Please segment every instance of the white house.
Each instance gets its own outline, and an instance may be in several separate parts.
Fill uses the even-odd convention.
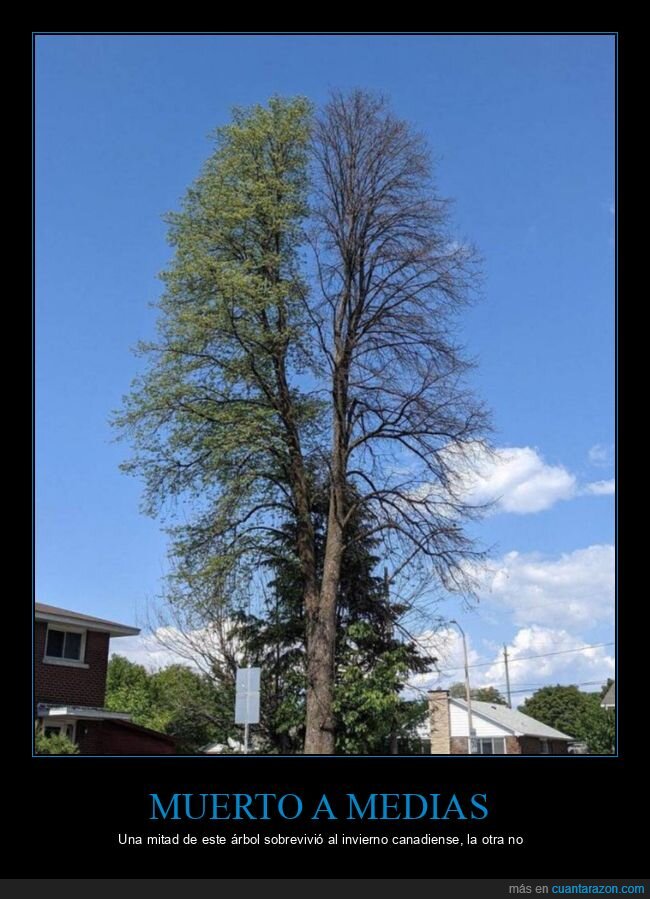
[[[508,706],[472,700],[471,708],[472,730],[471,754],[492,755],[536,755],[540,754],[559,755],[567,754],[569,742],[575,739]],[[451,697],[448,691],[440,690],[429,692],[431,754],[468,754],[469,719],[467,703],[463,700]]]

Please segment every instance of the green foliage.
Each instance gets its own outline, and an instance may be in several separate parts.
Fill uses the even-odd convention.
[[[391,742],[399,740],[400,753],[416,743],[415,730],[426,715],[426,702],[409,702],[400,695],[410,673],[426,671],[429,663],[412,643],[402,641],[395,636],[396,623],[405,609],[397,603],[391,603],[382,578],[372,574],[380,562],[373,552],[377,543],[365,535],[367,524],[358,513],[350,519],[343,557],[338,603],[334,708],[337,725],[336,752],[344,754],[386,754],[391,752]],[[300,567],[293,551],[295,544],[295,525],[289,524],[282,529],[265,564],[273,572],[269,585],[272,593],[261,616],[240,613],[238,634],[252,663],[263,668],[260,733],[268,750],[283,753],[300,752],[304,735],[305,695],[305,628]],[[315,498],[313,512],[316,533],[317,571],[321,574],[327,514],[327,486],[314,483],[310,491]]]
[[[135,449],[123,470],[143,476],[145,486],[144,510],[153,515],[173,509],[178,497],[184,500],[182,524],[171,529],[173,570],[166,597],[177,610],[193,607],[207,627],[217,618],[234,615],[276,526],[294,515],[288,475],[298,456],[309,454],[319,423],[319,403],[295,386],[295,375],[310,368],[305,307],[306,289],[300,270],[299,249],[303,241],[303,221],[307,213],[307,159],[312,110],[307,100],[275,98],[266,105],[234,110],[232,122],[215,132],[215,149],[186,195],[180,210],[167,216],[174,256],[162,277],[165,289],[159,302],[158,339],[139,348],[148,363],[142,376],[136,380],[114,423]],[[130,685],[128,698],[142,720],[169,729],[181,726],[179,716],[149,697]],[[227,737],[234,707],[231,672],[214,669],[214,679],[222,688],[211,706],[217,708],[215,729]],[[293,699],[277,700],[272,710],[274,733],[290,733]],[[202,716],[186,711],[182,727],[194,744]],[[188,708],[205,708],[206,697]]]
[[[293,585],[286,584],[290,591],[284,597],[278,592],[281,588],[276,582],[275,591],[266,603],[262,615],[258,616],[240,612],[237,632],[249,664],[262,667],[260,719],[256,732],[266,750],[283,754],[292,754],[300,751],[304,739],[305,691],[306,683],[302,597],[294,594]]]
[[[494,704],[507,705],[507,699],[501,694],[499,690],[492,686],[478,688],[471,689],[471,697],[475,700]],[[466,690],[464,682],[456,682],[449,687],[450,696],[462,699],[466,699]]]
[[[565,686],[557,685],[544,687],[536,692],[519,707],[522,712],[580,741],[585,742],[592,753],[605,754],[613,753],[615,745],[615,718],[611,711],[601,708],[600,703],[601,697],[599,693],[583,693],[574,685]]]
[[[35,753],[39,755],[71,755],[78,754],[79,750],[78,746],[63,734],[55,734],[47,736],[39,729],[36,733],[35,738]]]
[[[543,687],[525,701],[520,708],[522,712],[578,740],[582,739],[582,734],[578,732],[580,728],[581,717],[585,708],[585,694],[580,691],[577,686],[567,686],[557,685]]]
[[[107,669],[107,680],[105,705],[109,710],[129,713],[137,724],[156,730],[164,730],[166,722],[161,716],[155,704],[151,682],[151,676],[144,666],[136,664],[117,654],[112,654]]]
[[[414,738],[416,726],[423,721],[426,714],[426,701],[415,703],[404,700],[400,694],[413,664],[412,650],[409,646],[392,640],[383,641],[383,648],[379,646],[376,633],[368,622],[361,621],[347,628],[342,649],[339,653],[338,675],[335,694],[335,710],[338,722],[337,735],[337,751],[346,754],[388,754],[391,749],[391,738],[397,739],[400,752],[405,751],[406,743]]]
[[[267,105],[234,110],[232,122],[215,132],[216,148],[178,210],[167,217],[173,257],[162,277],[157,339],[139,347],[147,362],[114,422],[135,450],[123,469],[145,479],[144,511],[172,516],[172,572],[165,595],[177,612],[192,611],[203,627],[237,618],[248,664],[264,666],[261,734],[269,751],[298,751],[304,730],[305,652],[310,652],[311,698],[322,680],[319,703],[310,705],[308,744],[314,747],[329,730],[332,678],[341,752],[382,751],[413,732],[421,706],[398,699],[408,674],[428,667],[414,645],[395,636],[404,609],[388,599],[376,570],[375,544],[363,541],[362,530],[385,533],[411,563],[421,553],[442,582],[457,589],[463,577],[460,562],[472,545],[457,522],[479,514],[454,497],[444,514],[430,483],[450,484],[448,445],[475,447],[486,416],[459,382],[469,366],[459,355],[445,311],[464,304],[473,266],[471,254],[446,236],[444,203],[429,198],[428,164],[420,141],[378,101],[358,91],[329,105],[329,125],[314,125],[307,100],[272,98]],[[111,702],[132,709],[135,719],[181,735],[194,746],[204,718],[226,735],[231,717],[232,658],[214,664],[213,681],[227,687],[215,695],[178,673],[162,685],[145,672],[116,670]],[[329,486],[338,506],[354,482],[359,492],[354,503],[368,519],[329,529],[329,594],[321,584]],[[274,577],[263,614],[251,615],[244,597],[259,570]],[[405,451],[421,463],[422,492],[389,474]],[[325,627],[312,627],[306,648],[304,604],[316,619],[319,589]],[[333,485],[321,485],[309,472],[323,471],[334,449],[340,464],[331,466]],[[333,412],[347,423],[333,448],[330,427]],[[312,255],[307,266],[299,256],[308,244]],[[321,173],[308,184],[308,164]]]
[[[183,665],[175,664],[159,670],[151,676],[152,690],[159,713],[166,719],[165,731],[176,738],[179,752],[194,752],[211,742],[226,742],[228,737],[234,735],[233,720],[234,695],[217,690],[213,682],[206,676],[198,673]]]
[[[145,478],[145,511],[155,515],[181,494],[193,503],[192,518],[175,531],[176,582],[191,595],[194,579],[209,579],[215,595],[228,596],[227,579],[234,569],[253,559],[270,512],[286,513],[286,497],[282,484],[288,462],[282,405],[278,394],[289,366],[299,371],[306,363],[300,340],[303,334],[305,286],[299,273],[298,252],[306,208],[306,169],[311,110],[307,100],[272,98],[267,105],[235,110],[232,123],[216,131],[216,148],[184,199],[181,211],[168,215],[169,239],[176,253],[162,277],[166,288],[159,302],[159,340],[139,347],[149,366],[135,383],[114,423],[131,441],[136,453],[122,468]],[[314,401],[288,388],[297,425],[316,421]]]
[[[616,735],[616,722],[614,710],[604,709],[600,706],[601,696],[597,693],[585,694],[588,698],[581,720],[581,737],[588,745],[590,752],[597,754],[611,754],[615,751]]]
[[[108,665],[106,707],[116,711],[129,712],[136,724],[170,734],[176,738],[178,753],[194,753],[210,742],[219,741],[225,742],[234,732],[232,724],[234,697],[217,689],[209,678],[183,665],[172,665],[152,673],[121,656],[113,655]]]

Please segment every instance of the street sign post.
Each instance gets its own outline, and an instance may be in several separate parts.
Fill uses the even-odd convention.
[[[260,668],[238,668],[236,678],[235,723],[244,725],[244,752],[248,754],[249,742],[249,725],[259,723],[260,693]]]

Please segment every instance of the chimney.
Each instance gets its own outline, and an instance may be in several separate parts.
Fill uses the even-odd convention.
[[[445,690],[429,691],[430,730],[431,748],[431,754],[450,754],[450,723],[449,700],[449,691]]]

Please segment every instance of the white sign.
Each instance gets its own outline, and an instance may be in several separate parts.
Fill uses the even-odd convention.
[[[236,681],[235,724],[255,724],[259,722],[260,695],[260,668],[241,668],[237,670]]]

